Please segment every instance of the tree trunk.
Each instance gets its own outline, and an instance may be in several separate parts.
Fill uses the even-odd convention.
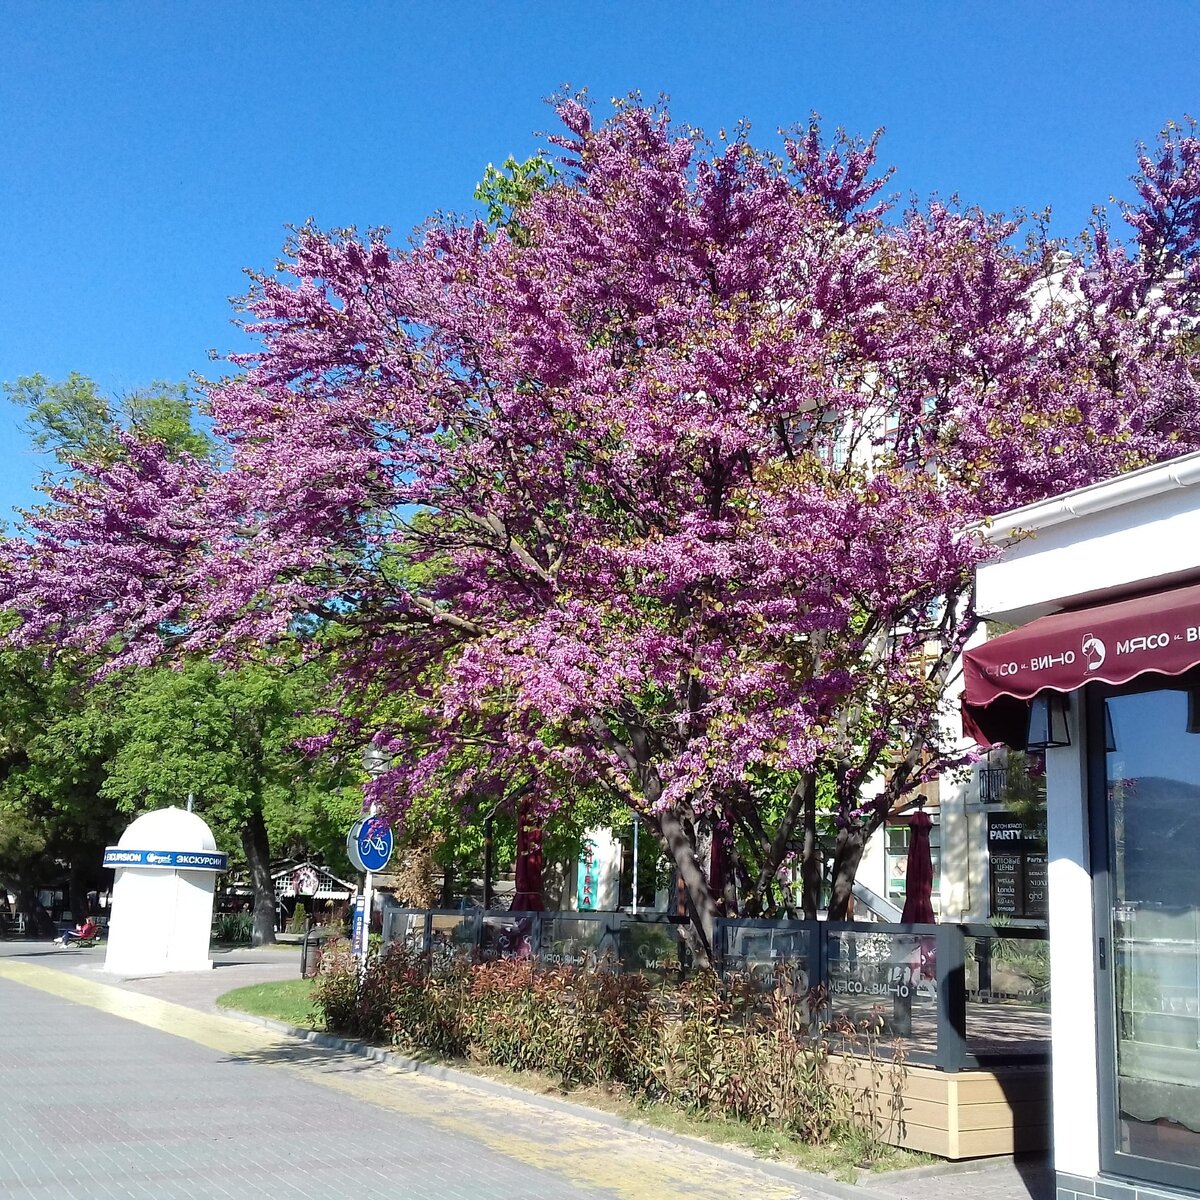
[[[821,861],[821,852],[817,832],[817,791],[815,783],[807,789],[802,817],[803,843],[801,870],[801,906],[804,918],[816,921],[820,902],[820,894],[823,865]]]
[[[867,834],[860,822],[841,828],[836,839],[831,896],[827,916],[830,921],[847,920],[853,885],[865,845]]]
[[[275,896],[269,861],[270,857],[269,837],[261,811],[255,811],[242,829],[242,843],[249,871],[253,893],[253,919],[252,944],[257,946],[275,943]]]
[[[41,904],[37,897],[37,892],[34,885],[25,881],[19,881],[16,891],[17,899],[17,910],[25,915],[26,921],[25,935],[31,938],[53,937],[56,931],[52,916]]]
[[[715,922],[718,916],[716,900],[710,887],[707,875],[697,859],[696,848],[678,815],[673,812],[666,812],[657,817],[662,837],[675,863],[684,888],[692,920],[692,950],[700,964],[711,967],[715,966],[714,952]]]
[[[78,855],[71,862],[68,885],[68,904],[73,917],[77,923],[82,921],[87,911],[86,895],[88,890],[84,867]]]

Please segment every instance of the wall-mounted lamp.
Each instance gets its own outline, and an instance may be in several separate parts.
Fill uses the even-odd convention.
[[[385,749],[371,742],[364,748],[362,754],[363,769],[373,778],[377,778],[387,773],[391,764],[391,757]]]
[[[1026,749],[1031,751],[1071,745],[1067,718],[1068,702],[1066,695],[1055,692],[1043,692],[1034,698],[1030,704]]]

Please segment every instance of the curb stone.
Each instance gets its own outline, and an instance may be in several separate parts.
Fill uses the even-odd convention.
[[[401,1072],[418,1074],[452,1083],[493,1096],[515,1099],[539,1108],[585,1119],[606,1127],[633,1133],[658,1142],[699,1153],[730,1166],[753,1169],[802,1190],[802,1194],[816,1200],[878,1200],[878,1195],[856,1184],[850,1184],[760,1157],[739,1148],[719,1145],[694,1136],[667,1131],[637,1120],[618,1116],[571,1101],[491,1080],[454,1068],[414,1058],[355,1040],[293,1026],[286,1023],[229,1008],[215,1008],[220,1014],[273,1030],[310,1044],[347,1053],[389,1066]],[[891,1179],[901,1172],[877,1177]]]

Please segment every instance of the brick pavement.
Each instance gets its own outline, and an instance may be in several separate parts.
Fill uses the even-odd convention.
[[[80,950],[49,947],[49,954],[44,944],[33,944],[24,959],[84,978],[97,979],[120,987],[203,1010],[213,1010],[218,996],[243,986],[299,977],[299,950],[293,946],[213,952],[214,970],[207,972],[192,972],[128,978],[110,976],[102,971],[105,952],[104,945]],[[19,954],[20,943],[0,943],[0,961],[7,955]]]
[[[110,1197],[198,1200],[251,1197],[284,1200],[350,1195],[366,1200],[653,1200],[682,1194],[700,1200],[747,1195],[764,1200],[790,1200],[804,1193],[750,1169],[732,1166],[574,1117],[479,1094],[447,1082],[404,1075],[348,1055],[311,1047],[264,1029],[83,978],[77,968],[60,972],[15,956],[0,960],[0,1197],[27,1200],[106,1200]]]
[[[686,1183],[667,1169],[680,1153],[586,1119],[561,1123],[559,1116],[450,1084],[396,1073],[353,1057],[311,1047],[212,1016],[217,995],[244,984],[296,976],[298,965],[294,952],[266,950],[221,955],[213,972],[112,981],[132,994],[127,1003],[151,1007],[114,1015],[121,1003],[100,999],[114,1016],[71,1008],[64,996],[53,1020],[92,1027],[97,1020],[125,1027],[116,1040],[178,1076],[169,1050],[179,1042],[127,1021],[142,1021],[211,1044],[188,1052],[202,1054],[206,1095],[185,1111],[214,1132],[208,1141],[227,1142],[237,1162],[263,1148],[253,1170],[225,1167],[219,1181],[233,1190],[193,1190],[210,1186],[201,1170],[192,1181],[159,1182],[148,1191],[92,1191],[86,1174],[46,1191],[15,1190],[4,1159],[9,1147],[5,1109],[11,1088],[6,1065],[13,1024],[0,1028],[0,1198],[46,1196],[59,1198],[153,1195],[157,1197],[359,1195],[457,1200],[461,1197],[643,1197],[800,1197],[814,1194],[683,1151]],[[989,1161],[871,1177],[858,1189],[837,1189],[871,1200],[1053,1200],[1053,1176],[1046,1162]],[[8,1016],[11,985],[4,980],[5,960],[51,967],[87,988],[102,981],[103,951],[64,952],[32,944],[0,943],[0,1012]],[[362,1143],[359,1128],[384,1148],[377,1164],[389,1181],[378,1192],[347,1187],[353,1159],[345,1147]],[[175,1004],[187,1005],[216,1026],[181,1031]],[[136,1116],[104,1104],[129,1128],[156,1130],[150,1139],[178,1140],[158,1126],[141,1127]],[[282,1070],[298,1078],[306,1097],[301,1103],[278,1078]],[[50,1157],[68,1172],[78,1169],[73,1152],[57,1151]],[[228,1102],[222,1098],[234,1065],[236,1083],[252,1077],[252,1089],[236,1086]],[[321,1149],[309,1146],[304,1130],[322,1129]],[[414,1138],[429,1154],[404,1151]],[[203,1116],[215,1108],[222,1116],[207,1125]],[[223,1045],[226,1053],[215,1065],[210,1056]],[[123,1089],[100,1089],[101,1095],[126,1095]],[[89,1094],[102,1081],[90,1077]],[[539,1130],[535,1139],[517,1130]],[[484,1162],[482,1179],[473,1169]]]

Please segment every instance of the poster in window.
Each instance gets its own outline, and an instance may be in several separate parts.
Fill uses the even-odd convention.
[[[991,911],[992,916],[1040,919],[1047,916],[1047,860],[1044,828],[1029,825],[1018,816],[1006,813],[988,813],[987,818]]]

